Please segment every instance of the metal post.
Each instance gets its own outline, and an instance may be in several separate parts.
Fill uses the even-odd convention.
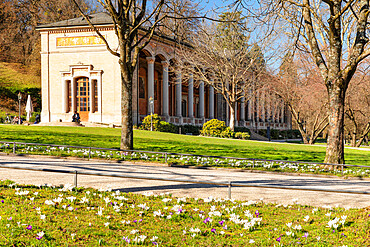
[[[253,163],[252,167],[254,170],[255,164],[255,159],[253,159]]]
[[[341,173],[343,176],[343,171],[344,165],[342,163],[341,168]]]
[[[167,154],[166,152],[165,155],[165,163],[167,163],[167,158],[168,160]]]
[[[75,171],[74,184],[77,189],[77,175],[78,173],[76,169]]]
[[[18,93],[19,107],[19,116],[18,123],[20,126],[21,122],[21,101],[22,97],[20,92]]]
[[[13,146],[13,154],[17,153],[16,152],[16,143],[14,141]]]
[[[231,199],[231,188],[232,184],[231,181],[229,181],[228,186],[228,198]]]
[[[88,160],[90,160],[91,156],[91,146],[89,149],[89,153]]]

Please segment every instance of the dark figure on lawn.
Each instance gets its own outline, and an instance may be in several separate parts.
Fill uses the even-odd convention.
[[[72,117],[72,122],[76,122],[79,123],[80,121],[80,116],[78,112],[76,110],[74,114]]]
[[[40,116],[38,113],[35,118],[35,120],[34,124],[38,124],[40,121]]]

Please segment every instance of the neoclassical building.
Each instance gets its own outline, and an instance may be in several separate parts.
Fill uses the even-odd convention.
[[[41,119],[42,123],[55,122],[71,122],[74,111],[78,111],[82,122],[91,123],[120,124],[121,116],[121,91],[120,70],[117,58],[108,52],[104,43],[89,26],[85,19],[81,17],[59,22],[38,26],[41,36],[41,67],[42,89],[42,108]],[[228,122],[229,114],[226,102],[221,95],[216,93],[212,86],[206,85],[202,82],[194,83],[191,78],[187,82],[182,81],[181,74],[169,72],[169,64],[175,64],[180,58],[176,54],[177,43],[169,37],[155,36],[141,54],[134,78],[133,93],[133,123],[137,124],[152,111],[167,121],[176,124],[187,124],[200,125],[210,119],[216,118]],[[249,92],[251,100],[243,100],[237,104],[236,119],[236,126],[242,126],[258,129],[263,129],[269,125],[276,129],[287,129],[291,127],[290,115],[282,101],[271,101],[269,97],[264,94]],[[119,47],[110,17],[106,13],[91,14],[91,20],[104,36],[114,50]],[[152,96],[154,103],[152,108],[149,100]]]

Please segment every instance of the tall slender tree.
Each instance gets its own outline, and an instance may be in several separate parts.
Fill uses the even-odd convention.
[[[237,102],[244,98],[248,100],[249,90],[253,88],[258,89],[263,77],[264,67],[264,61],[261,49],[256,43],[249,43],[250,39],[250,33],[246,26],[244,19],[238,11],[224,13],[219,17],[222,22],[215,24],[204,24],[192,38],[191,43],[192,49],[183,49],[180,54],[185,62],[181,64],[182,76],[187,77],[192,77],[196,83],[203,82],[213,87],[217,93],[221,94],[225,100],[228,106],[230,119],[228,124],[231,130],[234,130],[235,122],[235,110]]]

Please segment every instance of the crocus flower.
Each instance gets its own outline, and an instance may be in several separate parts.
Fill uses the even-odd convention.
[[[2,203],[4,203],[4,200],[1,200]],[[369,216],[370,216],[370,215],[369,214]]]
[[[279,237],[275,240],[278,242],[282,241],[281,240],[281,237]]]
[[[211,232],[215,233],[216,231],[217,230],[213,228],[212,227]]]
[[[256,210],[255,214],[257,218],[258,218],[260,214],[258,210]]]
[[[38,236],[35,238],[39,240],[44,236],[44,232],[42,231],[37,234]]]
[[[217,222],[221,225],[223,225],[224,221],[224,220]]]
[[[26,228],[27,230],[31,230],[32,228],[31,224],[30,226],[29,224]]]
[[[123,239],[125,241],[128,243],[130,243],[130,239],[124,236]]]

